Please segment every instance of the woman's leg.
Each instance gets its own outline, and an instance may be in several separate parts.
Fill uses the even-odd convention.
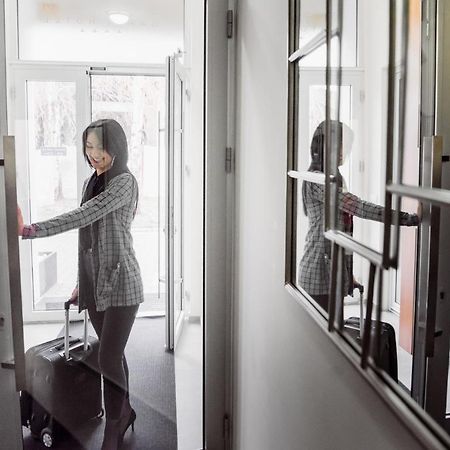
[[[89,311],[91,321],[98,336],[100,341],[99,354],[99,365],[104,381],[104,397],[105,409],[107,417],[111,419],[118,419],[121,415],[123,406],[128,397],[128,368],[124,353],[125,347],[139,306],[129,306],[127,307],[110,307],[105,312]]]

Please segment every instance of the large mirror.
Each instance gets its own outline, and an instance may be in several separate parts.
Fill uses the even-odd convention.
[[[430,2],[426,9],[419,0],[405,0],[374,2],[301,0],[294,3],[300,11],[291,25],[291,90],[296,100],[289,122],[292,127],[288,176],[292,194],[292,225],[287,228],[292,239],[288,254],[288,280],[301,296],[311,301],[329,322],[329,329],[339,331],[361,354],[371,360],[391,382],[405,391],[443,427],[450,429],[447,417],[450,320],[446,298],[449,288],[445,269],[450,262],[445,230],[449,226],[448,196],[449,180],[446,151],[446,138],[449,116],[446,104],[446,81],[450,75],[445,47],[448,36],[443,32],[447,5]],[[441,32],[437,33],[436,16],[441,18]]]

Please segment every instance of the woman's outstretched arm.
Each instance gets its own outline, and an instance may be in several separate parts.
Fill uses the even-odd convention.
[[[355,195],[348,192],[344,193],[339,191],[339,209],[353,216],[375,221],[384,222],[385,207],[363,200]],[[400,212],[400,225],[407,226],[417,226],[420,222],[419,216],[416,214],[412,214],[405,212]],[[325,196],[325,187],[316,183],[310,183],[310,187],[313,198],[323,203]]]
[[[70,230],[84,227],[93,223],[108,214],[118,209],[128,203],[133,195],[133,189],[134,179],[131,174],[126,173],[113,178],[104,191],[78,208],[45,221],[23,226],[22,235],[22,239],[28,239],[51,236],[65,232]]]

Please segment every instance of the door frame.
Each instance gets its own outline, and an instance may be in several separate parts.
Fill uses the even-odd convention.
[[[450,342],[450,303],[448,299],[450,292],[450,281],[448,275],[448,267],[450,267],[450,253],[442,249],[449,249],[450,239],[446,231],[450,225],[450,207],[433,206],[439,212],[437,218],[438,236],[430,236],[432,248],[429,263],[433,290],[428,291],[426,322],[428,327],[425,331],[425,349],[418,348],[422,351],[422,359],[414,363],[424,375],[423,385],[419,385],[423,399],[423,408],[450,433],[450,414],[447,414],[447,404]],[[442,43],[449,39],[450,9],[448,2],[437,0],[426,2],[430,9],[429,14],[423,13],[423,23],[422,52],[424,56],[423,92],[422,103],[427,109],[422,110],[423,124],[421,138],[436,136],[442,137],[442,155],[449,154],[450,133],[448,125],[450,121],[450,109],[448,104],[450,97],[446,83],[450,73],[450,50]],[[450,167],[440,158],[432,170],[438,174],[441,189],[450,190]],[[429,319],[428,305],[431,301],[434,306]],[[420,328],[421,317],[417,317],[416,330]],[[427,21],[429,33],[431,38],[427,40],[426,31]],[[437,270],[433,270],[437,264]]]
[[[228,434],[232,428],[231,405],[232,393],[228,382],[233,369],[232,360],[232,337],[230,333],[233,321],[231,304],[233,280],[233,265],[232,251],[233,237],[227,235],[227,225],[232,218],[233,212],[227,209],[227,191],[231,192],[225,169],[227,147],[228,77],[228,56],[227,19],[228,3],[221,0],[205,0],[205,10],[204,33],[205,43],[204,124],[204,162],[205,166],[204,183],[204,255],[203,348],[204,370],[203,374],[204,398],[203,418],[204,448],[221,450],[228,447]]]
[[[2,269],[0,276],[0,306],[2,313],[3,323],[1,327],[2,335],[0,342],[0,358],[1,362],[0,371],[0,400],[8,414],[3,414],[0,428],[3,445],[7,448],[18,449],[23,447],[19,397],[16,384],[16,372],[13,367],[3,364],[14,357],[14,333],[11,306],[11,295],[9,283],[9,265],[10,257],[7,251],[7,233],[6,218],[4,214],[0,214],[0,262]],[[5,17],[5,0],[0,0],[0,138],[0,159],[3,159],[3,136],[8,135],[7,122],[8,115],[7,98],[7,85]],[[4,167],[0,167],[0,210],[6,212],[4,172]]]
[[[20,61],[8,64],[9,79],[12,85],[8,97],[9,105],[8,130],[11,135],[26,135],[26,133],[17,133],[16,127],[17,115],[26,116],[26,94],[23,85],[26,80],[45,81],[71,81],[76,83],[77,89],[76,99],[77,103],[77,121],[80,125],[77,131],[77,142],[81,142],[81,134],[83,130],[91,121],[90,83],[91,75],[154,76],[165,76],[164,64],[157,64],[137,66],[125,64],[84,63],[36,62],[24,62]],[[64,311],[33,311],[31,307],[33,298],[31,246],[30,242],[23,242],[22,247],[28,247],[21,252],[22,277],[24,322],[28,323],[40,321],[53,322],[60,322],[64,320]],[[18,196],[26,221],[29,216],[28,191],[28,177],[24,177],[24,181],[18,189]],[[80,175],[77,180],[77,192],[79,197],[84,179],[91,173],[80,155],[77,159],[77,170]],[[18,169],[27,174],[28,160],[24,160],[18,165]],[[71,310],[71,318],[76,318],[76,312]]]
[[[174,240],[174,252],[179,251],[180,255],[180,275],[179,279],[173,279],[173,283],[179,285],[180,297],[180,312],[176,317],[175,298],[174,296],[174,347],[175,349],[182,332],[185,319],[184,300],[184,289],[185,283],[184,260],[185,256],[184,237],[184,216],[185,200],[184,179],[185,163],[184,159],[185,145],[184,137],[185,125],[185,84],[186,80],[183,66],[180,60],[182,53],[177,53],[174,58],[174,98],[175,102],[174,107],[174,119],[173,123],[174,127],[173,131],[175,135],[173,152],[173,159],[174,167],[172,183],[175,189],[176,184],[175,182],[177,175],[174,170],[179,165],[178,169],[180,204],[179,210],[180,218],[180,229],[178,232],[180,241],[178,250],[175,247],[176,223],[174,222],[174,228],[173,232]],[[176,103],[179,99],[180,105],[180,122],[178,125],[176,114]],[[176,145],[177,133],[180,137],[179,159],[177,163]],[[174,209],[175,207],[175,197],[176,193],[174,189]],[[174,275],[175,273],[175,252],[174,254]],[[177,124],[180,128],[176,128]]]

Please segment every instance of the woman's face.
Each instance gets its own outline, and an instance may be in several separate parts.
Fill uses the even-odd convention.
[[[91,164],[96,171],[98,175],[106,171],[111,167],[112,159],[111,155],[104,149],[101,141],[95,132],[91,131],[87,133],[85,148],[85,152],[88,157]]]

